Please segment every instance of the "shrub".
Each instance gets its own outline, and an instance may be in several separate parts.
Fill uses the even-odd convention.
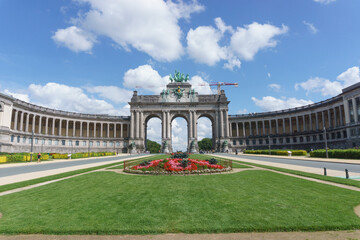
[[[68,154],[62,154],[54,153],[56,154],[52,154],[52,158],[55,159],[67,159],[68,158]]]
[[[328,152],[328,157],[331,158],[351,159],[360,159],[360,149],[329,149]],[[313,157],[326,158],[326,150],[324,149],[318,149],[320,150],[315,150],[311,152],[310,151],[310,156]]]
[[[307,154],[308,153],[304,150],[270,150],[271,155],[279,155],[286,156],[288,155],[288,151],[290,151],[292,152],[292,156],[306,156]],[[262,154],[267,155],[269,154],[269,150],[245,150],[244,153],[247,154]]]

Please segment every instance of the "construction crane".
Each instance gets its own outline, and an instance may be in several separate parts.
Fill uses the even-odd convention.
[[[221,93],[221,86],[225,86],[232,85],[236,87],[238,87],[238,83],[234,83],[220,82],[214,82],[216,83],[211,83],[208,85],[213,86],[217,86],[218,95],[222,94]]]
[[[219,96],[221,93],[221,86],[227,86],[231,85],[237,87],[238,87],[238,83],[219,82],[215,82],[206,84],[205,83],[192,85],[193,86],[217,86],[217,91]],[[148,88],[158,88],[158,86],[148,86]],[[134,88],[140,88],[140,89],[144,87],[140,86],[137,86]]]

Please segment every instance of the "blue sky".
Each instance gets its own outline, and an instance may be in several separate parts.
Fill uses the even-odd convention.
[[[230,101],[229,114],[269,111],[299,106],[324,100],[340,93],[342,88],[360,81],[359,67],[360,63],[359,31],[360,13],[360,0],[272,0],[211,1],[111,0],[59,0],[55,1],[41,0],[0,0],[0,91],[32,103],[63,110],[91,113],[106,113],[112,115],[128,115],[128,102],[135,88],[142,94],[157,94],[167,82],[167,76],[177,70],[189,74],[192,82],[200,93],[210,93],[215,90],[206,85],[211,82],[239,82],[239,88],[223,87]]]

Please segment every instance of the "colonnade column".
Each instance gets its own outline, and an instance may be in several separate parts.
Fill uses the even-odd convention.
[[[58,130],[59,134],[57,135],[61,136],[62,132],[62,120],[60,117],[59,122],[59,129]]]
[[[334,116],[334,127],[337,127],[338,125],[337,118],[336,107],[333,108]]]
[[[114,132],[113,137],[116,138],[117,136],[116,132],[117,134],[117,125],[115,122],[113,125]]]
[[[289,120],[290,134],[294,133],[293,132],[292,125],[292,120],[290,116]]]
[[[87,122],[87,128],[86,137],[89,138],[90,134],[89,135],[90,131],[90,122]]]
[[[286,125],[285,118],[283,118],[282,121],[283,125],[282,123],[283,127],[283,134],[285,134],[286,130]]]
[[[316,123],[315,121],[316,126],[316,130],[319,130],[319,125],[318,116],[318,112],[316,112],[315,115],[315,119]]]
[[[35,118],[35,115],[33,115],[33,119],[32,119],[33,121],[32,121],[32,130],[35,133],[35,119],[37,119]],[[30,122],[28,124],[29,125]],[[30,121],[30,120],[29,120]]]
[[[20,131],[23,131],[23,122],[24,112],[21,112],[20,123]]]
[[[303,121],[303,131],[307,131],[306,123],[306,119],[304,114],[302,117]]]
[[[238,124],[240,123],[236,122],[235,125],[236,123],[236,137],[239,137],[240,134],[239,133]]]
[[[105,137],[109,138],[110,136],[110,125],[111,124],[107,123],[107,136]]]
[[[296,124],[297,132],[300,132],[299,120],[299,116],[296,116],[295,118],[296,120]]]
[[[124,126],[123,125],[125,124],[120,124],[120,129],[121,133],[120,131],[120,137],[123,138],[125,137],[123,132]],[[129,133],[129,128],[128,131]]]
[[[352,103],[354,115],[354,122],[357,123],[358,121],[358,116],[356,108],[357,108],[355,98],[352,98]]]
[[[14,130],[17,130],[18,118],[18,111],[14,109],[15,114],[14,121]]]
[[[279,128],[278,123],[278,119],[275,119],[276,127],[276,134],[279,134]]]
[[[97,126],[97,122],[94,122],[94,137],[97,137],[96,130],[97,132],[96,128]]]
[[[45,130],[45,134],[48,135],[48,122],[49,118],[47,117],[46,116],[45,125],[46,125]]]
[[[273,134],[272,133],[272,131],[271,120],[269,120],[269,135]]]
[[[253,122],[249,121],[249,131],[250,135],[253,135],[252,129],[252,125],[251,127],[252,123]]]
[[[75,137],[76,131],[76,121],[73,121],[73,131],[72,136]]]
[[[26,125],[25,130],[27,133],[29,129],[29,115],[31,114],[27,113],[26,121]]]
[[[66,137],[68,137],[69,124],[69,120],[66,120]]]
[[[343,126],[344,125],[343,120],[343,116],[341,106],[339,106],[339,111],[340,121],[340,125]]]
[[[246,137],[245,122],[242,123],[243,127],[243,137]]]
[[[262,121],[262,131],[263,133],[261,134],[266,135],[266,132],[265,123],[266,122]]]
[[[140,138],[144,139],[145,128],[144,123],[145,125],[144,120],[144,116],[142,110],[140,113]]]
[[[39,122],[38,126],[39,130],[38,128],[38,133],[41,134],[42,133],[41,129],[42,131],[42,116],[39,116]],[[34,125],[36,121],[33,121],[34,122],[33,126]],[[35,118],[33,119],[35,120]]]
[[[52,135],[55,135],[55,120],[57,119],[53,118],[52,129]]]
[[[310,112],[309,117],[310,122],[309,120],[310,124],[309,129],[311,132],[313,130],[312,119],[312,115]]]
[[[256,135],[259,135],[258,122],[258,121],[255,122],[256,130]],[[264,129],[264,126],[263,127]]]
[[[83,131],[82,133],[83,127],[83,123],[81,120],[79,123],[80,129],[79,134],[80,136],[78,137],[83,137],[83,133],[82,135]]]

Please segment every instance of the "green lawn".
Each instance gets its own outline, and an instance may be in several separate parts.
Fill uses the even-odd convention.
[[[0,197],[0,212],[4,215],[0,220],[0,233],[14,234],[18,233],[33,234],[37,233],[48,234],[139,234],[177,232],[194,233],[258,231],[291,231],[360,229],[360,218],[355,215],[353,208],[360,203],[360,193],[266,171],[253,170],[230,174],[190,176],[150,176],[117,174],[113,172],[95,172],[25,191]]]

